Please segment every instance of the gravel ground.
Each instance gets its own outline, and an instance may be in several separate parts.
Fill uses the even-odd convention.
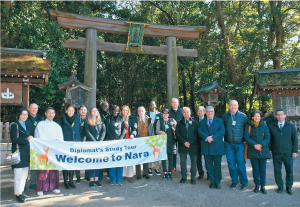
[[[80,184],[76,184],[77,188],[66,190],[63,185],[63,181],[62,172],[60,172],[60,184],[61,194],[55,194],[51,192],[44,192],[44,196],[38,197],[33,189],[27,189],[26,193],[31,195],[24,204],[18,203],[13,194],[13,169],[1,166],[1,206],[78,206],[85,205],[86,207],[98,205],[111,206],[206,206],[281,206],[300,206],[300,154],[294,160],[294,182],[293,189],[294,195],[288,195],[285,190],[282,194],[275,193],[277,188],[274,178],[272,159],[267,162],[267,183],[266,188],[268,192],[267,196],[260,193],[256,194],[251,191],[254,187],[251,163],[247,159],[247,173],[249,181],[248,189],[244,191],[240,191],[240,185],[235,189],[230,189],[231,180],[230,179],[226,159],[223,155],[222,166],[223,179],[221,183],[221,189],[210,189],[206,176],[201,180],[197,180],[197,185],[191,185],[189,176],[187,183],[183,184],[179,183],[181,176],[180,174],[179,155],[177,161],[177,170],[174,174],[174,178],[172,181],[164,180],[162,175],[158,176],[154,174],[149,180],[143,179],[138,181],[134,176],[134,182],[130,184],[127,180],[123,180],[123,186],[111,186],[109,181],[104,174],[104,181],[102,181],[102,187],[98,188],[96,187],[92,188],[88,187],[88,183],[82,179]],[[81,171],[82,177],[85,171]],[[283,179],[286,175],[283,171]]]

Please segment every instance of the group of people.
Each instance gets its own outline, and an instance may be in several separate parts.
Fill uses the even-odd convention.
[[[28,108],[20,108],[17,113],[18,122],[12,124],[10,133],[12,144],[12,152],[19,148],[22,162],[13,166],[14,172],[14,191],[17,201],[24,202],[29,195],[25,194],[26,182],[29,171],[30,157],[30,141],[34,138],[62,141],[93,142],[136,138],[162,134],[167,136],[167,160],[162,160],[163,177],[167,180],[173,180],[172,174],[176,171],[177,151],[180,156],[181,178],[180,183],[187,183],[187,154],[191,161],[191,184],[196,184],[197,169],[199,175],[198,179],[202,179],[204,175],[202,156],[204,156],[207,178],[210,182],[209,188],[220,189],[222,177],[221,164],[222,156],[226,155],[230,176],[232,181],[231,188],[235,188],[240,182],[242,190],[246,190],[248,183],[245,158],[245,146],[247,146],[246,156],[251,162],[255,187],[253,191],[258,194],[260,186],[260,191],[266,195],[266,160],[273,158],[275,180],[278,187],[277,192],[282,193],[284,186],[281,173],[282,161],[286,170],[286,189],[288,194],[292,194],[293,176],[293,158],[297,157],[298,145],[296,127],[285,120],[286,116],[284,109],[277,109],[275,113],[276,119],[266,125],[259,110],[252,111],[250,119],[243,113],[238,110],[238,102],[232,99],[229,104],[229,111],[220,118],[216,117],[213,106],[197,107],[197,116],[192,117],[190,107],[179,108],[178,99],[172,98],[171,109],[164,109],[161,113],[155,110],[156,106],[155,102],[151,101],[147,113],[144,107],[139,107],[137,116],[131,114],[129,106],[120,107],[113,105],[110,114],[108,102],[101,102],[101,109],[94,108],[88,109],[84,106],[80,106],[77,116],[74,105],[69,105],[58,123],[54,122],[55,110],[51,107],[47,108],[45,112],[46,119],[44,120],[37,114],[38,110],[37,104],[33,103]],[[122,185],[122,181],[125,177],[132,184],[134,175],[134,166],[125,166],[106,169],[87,169],[84,176],[90,187],[100,187],[103,179],[103,172],[106,171],[112,185]],[[42,196],[44,191],[51,190],[55,193],[60,193],[59,186],[59,170],[30,170],[30,183],[29,187],[36,190],[38,195]],[[144,178],[149,179],[153,173],[160,175],[159,162],[143,163],[143,173],[139,164],[135,166],[137,180]],[[73,181],[74,173],[77,179],[75,183],[80,183],[80,170],[63,170],[64,185],[66,189],[77,188]]]

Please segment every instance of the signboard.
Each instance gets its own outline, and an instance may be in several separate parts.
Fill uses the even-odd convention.
[[[140,23],[126,22],[124,23],[129,24],[129,28],[128,39],[126,51],[128,48],[128,46],[140,47],[140,50],[142,50],[142,44],[144,32],[144,28],[145,26],[149,26],[151,24]]]
[[[1,104],[10,104],[14,105],[14,104],[18,105],[22,104],[22,83],[1,83]]]

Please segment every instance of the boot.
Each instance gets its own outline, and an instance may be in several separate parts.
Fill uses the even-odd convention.
[[[68,170],[63,170],[63,174],[64,184],[65,188],[68,189],[70,188],[68,180]]]
[[[69,184],[71,188],[76,188],[75,184],[74,186],[73,180],[74,170],[70,170],[69,173]]]

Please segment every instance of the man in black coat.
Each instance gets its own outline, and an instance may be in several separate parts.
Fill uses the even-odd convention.
[[[173,118],[177,122],[182,119],[183,115],[182,114],[182,110],[183,109],[179,108],[179,103],[177,98],[172,98],[171,103],[171,109],[169,111],[169,118]],[[176,145],[174,145],[175,149],[173,149],[173,150],[175,154],[173,154],[173,168],[172,172],[173,174],[176,170],[177,158],[176,149]]]
[[[197,161],[197,167],[199,175],[198,179],[202,179],[204,175],[204,173],[202,165],[202,161],[201,146],[201,140],[199,136],[198,150]],[[205,112],[205,108],[203,106],[199,106],[201,107],[198,107],[196,112],[198,116],[193,119],[198,123],[198,126],[200,126],[200,122],[204,119]],[[208,176],[208,172],[207,175],[207,180],[209,179]]]
[[[155,110],[156,106],[156,103],[154,101],[150,101],[149,106],[149,111],[146,112],[146,116],[150,117],[153,123],[154,132],[155,134],[156,125],[158,120],[162,117],[161,113]],[[148,163],[149,167],[148,172],[149,175],[152,175],[152,168],[153,168],[156,174],[159,175],[160,175],[159,166],[159,161],[156,162]]]
[[[277,122],[270,124],[270,129],[269,127],[271,138],[271,143],[270,152],[273,157],[274,170],[275,180],[278,187],[277,192],[282,194],[284,184],[283,183],[281,171],[282,166],[282,162],[284,163],[286,171],[286,187],[287,193],[291,195],[293,194],[292,190],[293,180],[293,158],[296,158],[298,150],[298,141],[297,132],[295,126],[289,122],[285,121],[286,115],[284,109],[278,109],[275,111],[275,115]]]
[[[38,105],[35,103],[31,103],[29,106],[28,110],[29,112],[28,118],[26,121],[26,125],[28,126],[29,134],[33,135],[36,127],[39,122],[44,120],[43,119],[43,118],[37,114],[38,110]],[[37,170],[30,170],[30,181],[29,188],[36,190],[37,174]]]
[[[187,180],[187,165],[186,167],[187,154],[191,155],[190,156],[191,162],[191,184],[196,184],[195,175],[196,177],[196,172],[198,148],[198,123],[195,121],[191,119],[191,112],[190,108],[186,107],[184,107],[182,111],[183,115],[183,118],[179,121],[178,121],[175,132],[177,140],[178,140],[178,151],[180,155],[180,159],[181,171],[182,178],[179,183],[185,183]]]

